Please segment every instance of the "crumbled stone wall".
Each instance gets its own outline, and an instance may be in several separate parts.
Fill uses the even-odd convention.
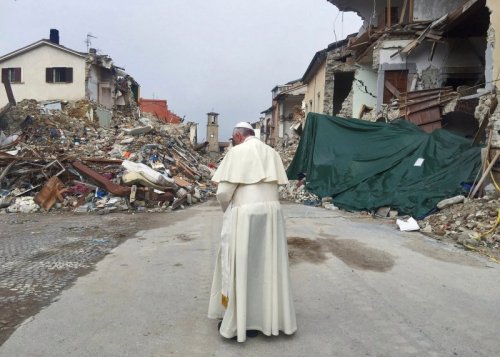
[[[325,114],[329,115],[333,115],[333,101],[334,89],[335,67],[337,61],[335,60],[336,56],[334,52],[328,52],[326,62],[325,79],[324,102],[324,106],[323,110]]]
[[[500,149],[500,105],[497,105],[496,109],[493,113],[490,119],[489,128],[490,128],[492,137],[491,142],[492,147],[496,149]],[[496,100],[500,103],[500,93],[496,93]],[[481,109],[481,103],[477,108],[478,116]],[[486,104],[486,100],[494,100],[491,95],[488,99],[486,99],[484,104]],[[484,107],[483,110],[484,113]]]
[[[440,69],[432,66],[429,66],[429,67],[422,71],[421,75],[417,84],[417,87],[423,90],[428,89],[436,88],[440,88],[442,86],[442,82],[440,78]]]
[[[353,108],[353,104],[354,88],[351,88],[351,90],[349,94],[345,100],[342,105],[342,108],[339,113],[338,116],[342,117],[349,118],[353,117],[353,112],[352,114]]]

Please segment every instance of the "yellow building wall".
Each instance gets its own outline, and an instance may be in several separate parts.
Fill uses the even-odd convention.
[[[307,84],[307,90],[304,99],[304,103],[306,104],[305,111],[306,117],[308,112],[321,113],[321,115],[324,111],[325,80],[326,60],[321,66],[314,76]]]

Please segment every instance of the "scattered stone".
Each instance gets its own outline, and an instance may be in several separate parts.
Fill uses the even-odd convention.
[[[442,209],[448,206],[463,202],[464,202],[465,198],[463,195],[457,195],[459,196],[452,197],[441,201],[437,204],[437,208]]]

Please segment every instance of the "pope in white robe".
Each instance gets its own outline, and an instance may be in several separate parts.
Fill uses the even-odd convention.
[[[297,328],[289,275],[288,252],[284,219],[278,196],[278,185],[288,183],[281,159],[277,152],[254,136],[252,127],[247,122],[238,123],[233,133],[234,147],[230,149],[214,174],[212,180],[218,183],[217,198],[224,212],[220,246],[217,257],[211,292],[208,314],[209,318],[222,319],[220,326],[220,334],[227,338],[237,337],[238,342],[245,342],[248,330],[259,331],[267,336],[278,335],[280,331],[289,335],[294,333]]]

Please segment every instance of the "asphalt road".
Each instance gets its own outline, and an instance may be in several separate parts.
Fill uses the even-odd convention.
[[[494,356],[500,353],[500,267],[479,256],[427,238],[419,233],[400,233],[390,222],[356,218],[339,212],[290,204],[285,205],[291,260],[291,273],[297,314],[298,332],[293,336],[266,337],[261,335],[242,344],[222,338],[217,331],[215,321],[206,318],[209,292],[222,215],[213,201],[186,210],[173,213],[164,227],[142,232],[117,247],[97,265],[94,271],[80,278],[55,301],[30,319],[26,320],[0,348],[0,356],[317,356]]]

